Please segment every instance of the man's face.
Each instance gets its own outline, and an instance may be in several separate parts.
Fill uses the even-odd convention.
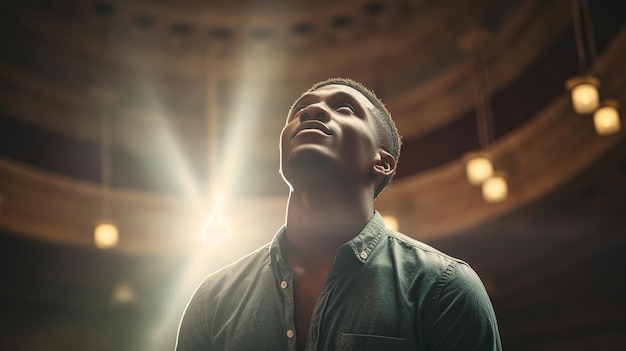
[[[337,170],[336,175],[352,180],[362,180],[371,175],[371,171],[378,149],[375,134],[375,125],[371,111],[375,108],[373,104],[357,90],[345,85],[334,84],[323,86],[303,96],[295,103],[281,134],[281,172],[288,183],[295,171],[317,171],[331,168]]]

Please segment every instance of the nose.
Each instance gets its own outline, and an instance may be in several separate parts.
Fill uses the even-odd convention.
[[[301,122],[312,119],[318,120],[324,122],[328,121],[330,119],[330,115],[327,109],[321,104],[324,104],[320,102],[306,106],[303,110],[300,115],[300,120]]]

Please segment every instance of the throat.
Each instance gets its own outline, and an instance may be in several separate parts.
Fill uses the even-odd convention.
[[[316,248],[309,246],[305,246],[295,245],[285,236],[281,242],[281,246],[287,263],[293,272],[294,319],[296,330],[296,341],[298,350],[305,350],[312,318],[316,306],[322,291],[325,285],[333,265],[335,250]]]
[[[314,310],[322,291],[328,277],[328,273],[322,274],[311,274],[307,272],[294,270],[294,319],[296,330],[297,350],[305,350],[308,338],[309,331]]]
[[[371,218],[374,212],[373,204],[360,197],[355,197],[335,191],[331,197],[323,193],[327,189],[319,191],[307,192],[292,192],[289,199],[287,215],[287,234],[293,244],[309,251],[316,248],[332,250],[332,254],[342,244],[348,241],[358,234]]]

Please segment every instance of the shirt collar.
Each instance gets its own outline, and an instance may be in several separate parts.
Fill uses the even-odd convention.
[[[341,250],[345,247],[351,248],[353,253],[359,261],[365,263],[370,256],[373,250],[379,242],[385,231],[385,224],[380,214],[376,210],[368,223],[358,235],[339,249]]]
[[[351,251],[360,262],[365,263],[380,240],[386,230],[384,222],[378,211],[374,211],[372,218],[357,236],[339,248],[337,255],[345,255],[342,253]],[[286,231],[285,225],[283,225],[274,237],[269,248],[272,261],[280,263],[284,263],[280,247],[280,242]]]
[[[270,244],[269,250],[270,252],[271,261],[274,262],[280,263],[284,262],[280,246],[280,242],[282,238],[286,232],[286,227],[283,223],[283,225],[278,231],[275,235]]]

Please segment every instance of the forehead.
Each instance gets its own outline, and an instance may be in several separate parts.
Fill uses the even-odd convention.
[[[352,100],[359,103],[362,107],[370,111],[375,106],[362,93],[355,89],[349,86],[340,84],[328,84],[330,85],[325,85],[303,95],[299,100],[315,97],[322,98],[342,98]]]

